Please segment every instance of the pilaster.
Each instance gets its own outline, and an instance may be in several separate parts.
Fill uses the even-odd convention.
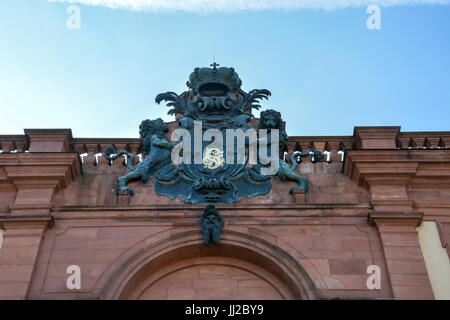
[[[0,227],[5,230],[3,245],[0,251],[0,299],[25,299],[39,252],[41,242],[46,230],[52,226],[53,218],[51,214],[52,200],[55,192],[66,187],[81,174],[79,158],[77,153],[54,152],[50,153],[31,152],[27,153],[3,154],[0,157],[0,167],[4,173],[3,180],[15,186],[17,190],[14,203],[0,211]],[[42,138],[37,140],[42,143]]]
[[[421,224],[423,217],[423,213],[417,212],[408,212],[387,211],[383,212],[369,212],[369,222],[376,225],[379,232],[394,297],[397,299],[434,299],[434,296],[420,245],[416,228]]]
[[[52,225],[52,217],[48,215],[27,215],[11,217],[12,216],[0,216],[0,224],[5,231],[4,238],[0,254],[0,300],[9,299],[25,299],[32,276],[40,245],[43,236],[46,229]]]

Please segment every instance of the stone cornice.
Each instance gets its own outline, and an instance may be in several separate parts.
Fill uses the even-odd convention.
[[[417,208],[441,208],[450,209],[450,202],[442,203],[444,202],[438,203],[429,203],[415,202],[414,205]]]
[[[49,215],[53,205],[51,204],[14,204],[9,206],[10,212],[14,212],[14,215],[33,216],[47,216]]]
[[[254,210],[261,209],[284,210],[298,210],[325,209],[342,209],[351,210],[368,209],[371,207],[369,203],[354,203],[316,204],[312,203],[304,204],[238,204],[219,204],[215,206],[219,210]],[[177,204],[168,204],[162,205],[154,204],[156,205],[136,206],[123,207],[117,206],[53,206],[51,211],[83,211],[87,210],[100,211],[106,211],[115,210],[119,211],[130,210],[168,210],[172,211],[200,210],[204,210],[205,205],[199,204],[184,204],[181,206]]]
[[[414,202],[409,193],[411,186],[425,186],[434,187],[439,186],[444,188],[450,184],[450,150],[428,149],[404,150],[396,149],[392,150],[348,150],[346,153],[345,162],[343,166],[343,173],[355,182],[360,186],[365,188],[370,191],[371,204],[374,210],[378,212],[385,212],[389,211],[402,212],[415,210]]]
[[[0,155],[0,169],[3,173],[0,180],[6,181],[15,186],[17,190],[15,197],[14,204],[9,206],[11,216],[24,216],[49,215],[54,193],[61,189],[65,188],[73,181],[82,174],[79,156],[77,153],[36,153],[31,152],[27,153],[12,153]]]
[[[347,150],[343,169],[343,173],[362,186],[367,182],[368,177],[372,176],[379,179],[394,179],[400,176],[405,177],[426,177],[445,176],[450,177],[450,150],[443,150],[435,149],[427,150],[414,149],[410,150]]]
[[[318,218],[323,219],[336,218],[338,219],[365,218],[370,208],[369,203],[363,203],[359,204],[337,204],[333,205],[321,204],[288,204],[284,205],[266,204],[262,205],[258,204],[233,204],[235,205],[222,204],[216,206],[223,216],[233,219],[244,219],[248,218],[273,222],[282,223],[279,219],[314,219],[312,223],[316,223]],[[55,206],[51,209],[51,213],[58,220],[87,219],[121,219],[125,220],[144,219],[178,219],[195,218],[200,217],[204,209],[204,205],[165,205],[129,206],[125,207],[115,206]],[[276,209],[276,214],[272,213]]]
[[[32,183],[36,180],[36,184],[45,184],[45,180],[55,180],[59,183],[61,187],[66,187],[70,182],[78,177],[81,173],[81,167],[79,157],[77,153],[30,153],[2,154],[0,158],[0,166],[4,166],[6,173],[6,179],[10,179],[16,181],[22,181],[22,183]]]
[[[36,227],[40,228],[42,227],[45,229],[51,228],[54,224],[53,216],[49,215],[31,215],[33,216],[27,215],[0,215],[0,226],[5,227],[6,225],[8,229],[15,228],[21,229],[28,228]],[[8,235],[12,234],[8,230]]]
[[[386,224],[393,225],[413,225],[418,228],[422,222],[424,213],[420,212],[412,211],[413,212],[404,211],[406,212],[390,211],[378,211],[376,212],[369,212],[368,219],[368,224],[373,224],[378,226]]]

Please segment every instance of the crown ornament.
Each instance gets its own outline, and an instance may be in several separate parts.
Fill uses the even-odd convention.
[[[185,84],[192,90],[195,95],[200,94],[206,96],[224,96],[237,91],[241,88],[242,82],[238,75],[233,68],[222,67],[216,68],[220,65],[214,62],[215,63],[211,64],[212,68],[207,67],[199,68],[195,68],[189,77],[189,81]]]

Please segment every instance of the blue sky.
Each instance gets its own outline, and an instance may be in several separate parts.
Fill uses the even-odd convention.
[[[78,4],[81,10],[81,30],[71,30],[66,27],[68,3],[56,3],[43,0],[0,0],[0,134],[23,134],[23,128],[71,128],[75,137],[138,137],[138,127],[142,119],[161,117],[168,121],[167,108],[154,104],[156,94],[167,91],[183,92],[189,75],[195,67],[209,66],[213,53],[221,66],[234,66],[243,81],[243,89],[264,88],[271,90],[272,96],[262,107],[278,109],[286,120],[288,135],[352,135],[354,125],[401,125],[403,131],[450,131],[450,5],[406,5],[381,8],[381,30],[367,30],[366,5],[332,9],[293,9],[267,8],[263,10],[233,8],[230,12],[219,12],[228,5],[222,0],[219,9],[199,13],[174,10],[111,8]]]

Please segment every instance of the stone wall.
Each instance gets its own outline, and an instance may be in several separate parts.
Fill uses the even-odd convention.
[[[449,133],[401,133],[399,127],[356,127],[354,135],[346,137],[289,137],[288,154],[311,147],[330,152],[330,161],[314,164],[308,158],[298,166],[298,172],[308,177],[312,189],[303,197],[287,193],[293,182],[282,182],[276,177],[271,178],[272,190],[268,195],[245,199],[235,204],[216,206],[226,221],[219,245],[202,245],[198,221],[204,209],[204,205],[186,205],[181,200],[155,195],[152,179],[147,183],[135,182],[130,185],[135,191],[134,197],[118,198],[114,190],[117,177],[127,172],[122,159],[110,164],[104,157],[95,156],[112,144],[135,154],[140,152],[138,139],[74,139],[69,130],[25,130],[25,136],[0,136],[0,226],[6,231],[0,253],[0,298],[21,299],[265,299],[317,299],[340,298],[431,299],[435,297],[416,229],[424,221],[436,221],[442,247],[448,251],[448,240],[450,236],[450,166]],[[67,289],[67,269],[71,264],[81,267],[81,289]],[[381,289],[369,289],[367,267],[377,265],[381,275]]]

